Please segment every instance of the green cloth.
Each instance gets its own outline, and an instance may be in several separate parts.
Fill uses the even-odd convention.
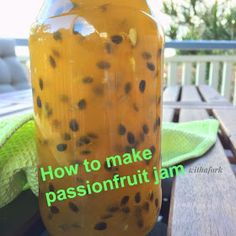
[[[6,205],[16,198],[20,193],[26,189],[31,188],[35,195],[38,195],[38,186],[37,175],[36,156],[35,133],[35,127],[32,113],[31,114],[19,115],[9,119],[1,120],[0,123],[0,208]],[[180,163],[184,161],[202,156],[205,153],[213,146],[216,141],[219,124],[217,120],[210,120],[196,121],[184,123],[166,123],[164,122],[162,130],[162,167],[168,167]]]

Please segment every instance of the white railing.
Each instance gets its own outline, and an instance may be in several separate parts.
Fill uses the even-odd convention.
[[[194,84],[197,85],[207,84],[211,86],[220,92],[222,96],[226,97],[228,100],[233,101],[236,106],[236,75],[235,68],[236,56],[230,56],[222,55],[212,56],[214,55],[209,56],[203,55],[205,56],[177,56],[166,58],[167,71],[167,75],[166,82],[168,86],[179,84],[186,85]]]
[[[165,59],[166,65],[166,81],[167,85],[171,85],[180,84],[184,85],[189,84],[194,84],[199,85],[204,84],[208,84],[216,89],[224,96],[231,101],[236,105],[236,50],[235,55],[216,55],[178,56],[170,57]],[[168,48],[196,51],[197,50],[206,50],[210,51],[215,49],[222,50],[235,50],[236,48],[236,41],[213,41],[171,41],[166,43],[165,47]],[[17,46],[28,47],[28,39],[16,39]],[[22,62],[26,62],[28,58],[28,54],[25,56],[21,56]]]
[[[218,90],[221,94],[236,105],[236,41],[216,41],[212,40],[210,41],[173,41],[165,43],[167,48],[179,49],[189,51],[198,51],[205,50],[209,51],[214,50],[221,50],[222,54],[229,50],[233,50],[231,52],[232,55],[191,55],[185,56],[181,55],[168,58],[166,58],[166,81],[167,85],[171,85],[180,84],[184,85],[187,84],[194,84],[196,85],[207,84]]]

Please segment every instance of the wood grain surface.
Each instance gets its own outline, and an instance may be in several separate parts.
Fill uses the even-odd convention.
[[[220,121],[221,125],[222,128],[225,134],[229,139],[231,141],[231,145],[234,151],[235,156],[236,154],[236,111],[231,104],[232,108],[233,109],[227,109],[227,111],[226,111],[222,109],[214,109],[212,110],[215,117]],[[218,94],[215,90],[208,86],[200,86],[199,89],[205,101],[210,102],[213,100],[218,103],[225,102],[228,100]]]
[[[206,154],[200,158],[185,164],[187,174],[178,176],[175,180],[174,186],[172,191],[171,208],[168,227],[168,236],[232,236],[236,235],[236,206],[235,202],[236,198],[236,181],[219,139],[217,139],[216,145]],[[209,118],[208,113],[204,110],[181,110],[179,120],[181,122],[204,119]],[[195,87],[189,86],[185,86],[182,91],[181,101],[200,101],[201,99]],[[190,173],[195,171],[195,168],[221,168],[223,173]]]

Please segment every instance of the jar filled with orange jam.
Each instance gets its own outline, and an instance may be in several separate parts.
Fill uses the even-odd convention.
[[[154,226],[161,207],[161,185],[154,185],[153,167],[159,169],[161,164],[160,149],[162,93],[162,74],[164,37],[155,19],[151,14],[148,3],[144,0],[46,0],[39,16],[31,31],[30,44],[32,78],[35,118],[37,129],[38,167],[47,170],[49,166],[53,169],[77,164],[81,166],[84,161],[99,160],[102,165],[99,171],[86,172],[81,168],[78,174],[44,181],[39,177],[40,192],[39,197],[40,212],[45,225],[50,235],[85,236],[129,236],[133,235],[140,236],[147,235]],[[64,199],[54,201],[49,207],[44,194],[50,192],[57,194],[60,190],[69,188],[74,189],[80,185],[111,179],[116,175],[123,176],[130,176],[143,169],[147,170],[151,181],[146,184],[125,187],[109,191],[104,191],[97,194],[87,194],[82,197],[69,195]],[[136,162],[131,165],[107,166],[105,161],[107,157],[132,153],[134,149],[139,152],[149,148],[153,158],[149,161]]]

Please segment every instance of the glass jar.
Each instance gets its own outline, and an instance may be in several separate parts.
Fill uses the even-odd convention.
[[[39,201],[41,215],[46,227],[51,235],[82,235],[86,236],[107,235],[119,236],[146,235],[155,224],[161,205],[161,185],[154,185],[153,166],[160,168],[160,148],[162,93],[162,74],[164,37],[156,21],[151,15],[148,5],[145,0],[46,0],[40,14],[31,31],[30,42],[31,63],[35,118],[37,129],[38,163],[39,167],[48,170],[49,166],[54,170],[59,167],[63,167],[77,164],[82,167],[84,160],[99,160],[102,165],[99,171],[86,172],[80,168],[78,174],[61,178],[43,180],[39,176],[39,184],[40,188]],[[88,194],[82,197],[74,196],[77,186],[113,178],[115,175],[122,176],[132,175],[143,169],[149,172],[150,183],[128,186],[110,191],[104,191],[98,194]],[[153,157],[150,161],[135,162],[131,165],[113,166],[108,168],[104,158],[131,152],[135,149],[140,152],[147,148],[151,150]],[[49,207],[45,196],[49,192],[54,193],[57,198]],[[71,188],[71,192],[63,194],[63,190]]]

